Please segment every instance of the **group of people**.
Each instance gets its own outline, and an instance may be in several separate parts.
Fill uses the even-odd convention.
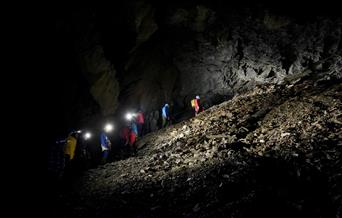
[[[144,121],[144,115],[141,109],[139,109],[137,113],[133,115],[132,116],[132,117],[121,130],[120,133],[121,144],[125,146],[129,146],[130,150],[134,152],[136,151],[135,145],[136,139],[143,136],[145,119]]]
[[[125,125],[121,129],[119,134],[120,140],[122,145],[127,146],[133,150],[135,150],[135,143],[138,137],[142,137],[143,135],[144,127],[143,129],[144,123],[144,114],[140,108],[137,113],[133,115],[131,119],[127,121]],[[102,153],[102,158],[101,162],[102,164],[106,163],[109,155],[112,149],[112,144],[107,134],[109,132],[105,129],[100,132],[100,145]],[[67,139],[64,149],[66,157],[67,157],[71,160],[73,159],[76,143],[78,136],[77,132],[75,138],[75,133],[72,133]]]
[[[162,108],[162,128],[163,128],[171,124],[171,121],[170,108],[168,103],[166,103]],[[191,105],[194,110],[194,114],[196,117],[199,113],[204,111],[204,109],[201,105],[200,102],[200,98],[198,95],[193,99],[191,101]]]
[[[112,143],[110,139],[109,134],[112,128],[105,128],[99,132],[99,147],[94,146],[90,146],[91,142],[87,138],[85,133],[79,130],[77,131],[71,130],[67,137],[65,139],[56,141],[56,145],[51,148],[48,159],[49,163],[49,172],[55,177],[69,177],[77,171],[87,168],[92,164],[104,164],[107,162],[112,150]],[[143,136],[144,128],[144,115],[141,109],[133,115],[121,129],[118,133],[119,139],[120,139],[118,143],[127,148],[132,152],[136,152],[135,144],[138,138]],[[101,149],[101,161],[98,155]],[[120,148],[119,144],[117,148]],[[77,169],[81,167],[83,169]]]
[[[194,107],[195,115],[196,117],[199,113],[204,111],[204,107],[201,106],[200,101],[200,97],[198,95],[194,98],[196,99],[191,100],[191,105],[193,109]]]
[[[63,177],[68,179],[71,178],[76,171],[80,171],[87,168],[89,166],[85,160],[89,157],[86,155],[90,154],[86,151],[86,142],[81,136],[81,131],[71,131],[66,138],[61,140],[56,141],[55,146],[51,146],[48,153],[49,154],[48,159],[48,168],[49,174],[52,178],[56,178],[60,181]]]
[[[73,164],[75,157],[80,157],[84,159],[89,158],[89,155],[87,155],[87,151],[86,140],[82,137],[81,131],[71,131],[66,139],[58,142],[59,145],[63,144],[62,150],[63,154],[64,171],[69,171],[69,170]],[[134,153],[136,150],[135,144],[138,138],[143,136],[144,130],[144,125],[145,121],[144,114],[140,108],[137,113],[133,114],[126,122],[126,123],[121,129],[119,133],[120,143]],[[99,139],[102,154],[101,161],[102,164],[106,163],[111,152],[112,148],[112,144],[107,134],[109,132],[105,127],[100,133],[100,141]],[[170,109],[169,104],[166,103],[162,108],[162,128],[171,125],[171,120]],[[196,116],[205,109],[200,105],[200,97],[196,96],[195,98],[191,100],[191,105],[194,110],[194,115]]]

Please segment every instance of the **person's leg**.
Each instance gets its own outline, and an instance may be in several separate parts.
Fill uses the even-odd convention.
[[[137,124],[138,130],[138,136],[141,137],[142,135],[142,124],[138,123],[140,124]]]
[[[130,134],[129,146],[128,144],[129,150],[129,152],[130,154],[134,152],[133,146],[133,142],[132,137]]]
[[[65,178],[69,177],[70,175],[70,164],[71,160],[70,159],[70,155],[65,155],[64,160],[65,166],[64,164],[63,174]]]
[[[145,123],[141,124],[141,138],[144,134],[145,128],[145,124],[143,124]]]
[[[136,136],[137,135],[132,132],[130,135],[130,142],[129,142],[131,153],[133,153],[134,154],[136,149],[135,148]]]
[[[102,153],[102,162],[103,164],[106,163],[108,157],[109,151],[108,150],[104,150]]]
[[[166,118],[164,116],[162,119],[162,127],[163,129],[166,125]]]
[[[195,112],[195,116],[197,116],[199,112],[199,108],[196,108]]]
[[[136,143],[135,143],[137,139],[137,136],[134,134],[132,134],[132,141],[133,143],[132,144],[133,154],[135,154],[137,149],[136,148]]]

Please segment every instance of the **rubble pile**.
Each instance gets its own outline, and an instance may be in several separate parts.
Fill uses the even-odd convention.
[[[167,128],[149,134],[136,143],[139,148],[137,155],[127,159],[107,164],[99,168],[88,171],[75,185],[75,192],[68,196],[64,216],[79,217],[232,217],[266,216],[273,217],[307,216],[312,217],[342,217],[342,188],[340,184],[342,180],[342,104],[341,79],[330,77],[319,80],[311,78],[302,78],[279,85],[261,85],[248,92],[207,110],[197,116]]]

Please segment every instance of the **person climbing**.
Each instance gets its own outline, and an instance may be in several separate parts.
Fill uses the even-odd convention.
[[[143,135],[144,127],[143,129],[144,123],[144,115],[141,109],[139,109],[136,117],[136,121],[138,130],[138,137],[142,137]]]
[[[195,110],[195,116],[199,115],[197,114],[204,111],[204,109],[201,105],[200,102],[200,98],[198,95],[191,101],[191,105]]]
[[[109,153],[111,149],[111,143],[106,134],[102,131],[100,135],[100,140],[102,152],[102,164],[106,163],[109,155]]]
[[[78,132],[72,131],[68,136],[65,141],[64,148],[63,146],[63,150],[65,161],[64,171],[63,176],[65,180],[65,181],[69,181],[72,178],[75,171],[74,163],[73,159],[74,160],[77,143],[78,138],[79,136]]]
[[[136,149],[135,148],[135,144],[138,133],[138,130],[137,125],[135,121],[132,121],[131,123],[129,135],[129,143],[131,151],[134,153]]]
[[[88,148],[88,138],[85,137],[85,134],[83,134],[81,138],[81,135],[77,141],[77,143],[75,153],[75,158],[74,158],[79,171],[82,171],[88,169],[90,166],[90,158],[91,160],[90,154]]]
[[[138,133],[138,129],[137,124],[134,119],[133,121],[132,119],[131,126],[131,131],[134,132],[134,133],[137,137]]]
[[[128,145],[129,143],[129,141],[130,129],[128,124],[126,125],[121,129],[120,134],[121,141],[124,146]]]
[[[78,138],[78,133],[74,131],[72,131],[68,136],[64,145],[63,151],[64,151],[65,158],[66,164],[69,164],[72,159],[73,161],[75,154],[76,146]]]
[[[166,103],[162,109],[162,127],[164,127],[168,126],[170,122],[170,118],[169,105]]]

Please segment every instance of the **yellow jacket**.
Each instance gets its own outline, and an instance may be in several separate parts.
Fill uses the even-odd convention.
[[[73,159],[75,154],[76,146],[77,141],[75,137],[71,136],[68,136],[66,143],[64,146],[64,153],[65,155],[69,155],[70,156],[70,160],[72,160]]]

